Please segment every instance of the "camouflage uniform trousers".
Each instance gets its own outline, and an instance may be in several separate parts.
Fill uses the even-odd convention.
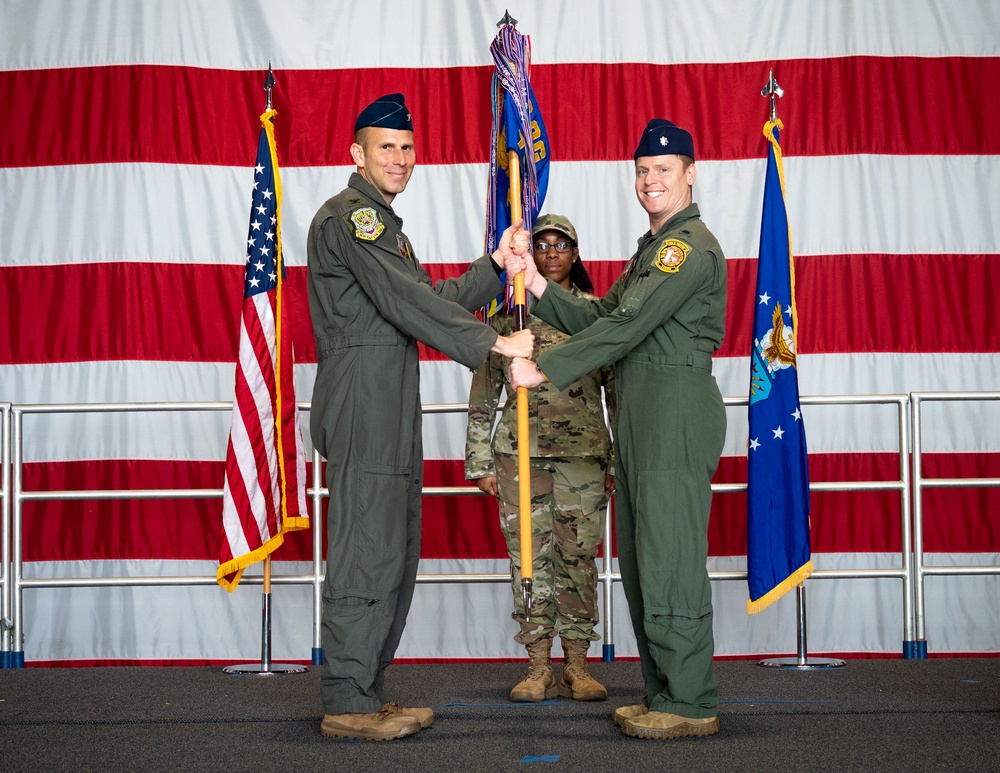
[[[521,627],[514,640],[525,645],[553,636],[591,641],[601,638],[593,631],[598,621],[596,554],[603,535],[609,496],[604,487],[608,460],[596,457],[531,457],[533,576],[531,617],[525,618],[520,575],[520,512],[516,455],[498,454],[494,457],[498,483],[500,522],[510,556],[514,605],[512,617]]]

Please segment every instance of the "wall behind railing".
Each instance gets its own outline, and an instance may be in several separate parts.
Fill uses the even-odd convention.
[[[18,405],[231,402],[253,171],[267,63],[274,64],[277,150],[283,189],[282,230],[296,353],[297,398],[311,402],[316,362],[306,294],[306,231],[314,212],[349,179],[353,120],[361,107],[384,93],[404,92],[414,121],[418,168],[393,204],[417,257],[435,280],[456,275],[482,250],[489,169],[491,42],[505,7],[531,41],[531,81],[551,142],[551,163],[544,210],[570,216],[598,295],[606,292],[649,223],[635,199],[632,151],[648,119],[666,117],[693,131],[698,159],[694,198],[729,259],[726,337],[713,365],[723,395],[747,394],[766,141],[761,132],[770,105],[759,93],[772,69],[785,94],[778,100],[787,205],[795,260],[799,389],[802,395],[856,396],[996,390],[1000,384],[1000,337],[995,298],[1000,282],[1000,239],[994,203],[1000,199],[1000,92],[984,85],[1000,82],[997,4],[983,0],[843,0],[670,3],[646,1],[560,0],[515,3],[373,0],[358,4],[249,0],[186,3],[40,0],[7,4],[0,32],[0,90],[9,105],[0,146],[0,399]],[[260,597],[251,584],[228,596],[206,586],[25,589],[25,650],[31,658],[250,658],[256,647]],[[225,410],[142,413],[24,414],[23,490],[218,490],[228,429]],[[186,498],[25,500],[23,504],[25,577],[212,576],[219,549],[217,500],[195,495]],[[507,590],[501,584],[421,584],[401,656],[514,656]],[[892,488],[812,492],[812,544],[820,570],[895,569],[903,552],[901,494]],[[816,483],[899,479],[898,418],[890,405],[807,406],[811,478]],[[814,582],[812,649],[900,653],[904,617],[900,579]],[[504,574],[504,548],[491,501],[480,495],[425,497],[424,572]],[[935,404],[923,419],[923,471],[944,478],[1000,476],[1000,415],[992,402]],[[1000,550],[996,488],[928,489],[921,544],[936,564],[994,563]],[[927,634],[933,651],[996,650],[996,621],[963,600],[996,597],[994,578],[927,576]],[[796,627],[789,603],[748,619],[740,581],[716,582],[720,653],[791,651]],[[463,486],[464,420],[452,413],[425,417],[425,484],[430,488]],[[309,586],[281,585],[275,603],[275,655],[308,657],[314,601]],[[745,499],[737,493],[719,494],[710,523],[711,569],[739,573],[745,551]],[[468,370],[421,349],[421,401],[456,405],[468,400]],[[716,483],[723,487],[745,482],[746,413],[734,404]],[[291,535],[275,562],[286,575],[313,575],[311,535]],[[629,653],[628,623],[620,603],[615,606],[616,651]],[[648,411],[670,410],[667,394],[650,397]],[[401,31],[390,39],[368,34],[375,24]]]

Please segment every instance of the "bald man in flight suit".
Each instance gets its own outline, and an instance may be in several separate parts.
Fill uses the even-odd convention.
[[[319,361],[310,414],[313,444],[327,460],[327,484],[329,491],[327,569],[323,595],[322,636],[324,659],[321,692],[325,713],[320,732],[332,736],[387,740],[409,736],[435,721],[431,708],[402,708],[385,693],[384,676],[398,645],[413,594],[420,550],[422,469],[421,406],[417,341],[421,342],[474,369],[493,351],[506,356],[530,356],[533,340],[528,330],[504,338],[470,314],[502,291],[501,270],[512,276],[523,268],[531,237],[516,224],[503,233],[497,253],[477,259],[462,276],[434,283],[417,260],[391,203],[407,186],[415,161],[413,125],[402,94],[389,94],[368,105],[357,118],[351,154],[357,168],[345,189],[322,205],[312,221],[308,236],[308,293]]]

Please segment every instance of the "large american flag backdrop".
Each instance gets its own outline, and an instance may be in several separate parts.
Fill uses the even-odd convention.
[[[320,203],[347,184],[352,123],[359,108],[384,92],[405,92],[415,123],[419,166],[397,204],[419,257],[434,277],[454,276],[483,248],[490,125],[490,43],[506,7],[533,41],[531,80],[550,135],[552,162],[545,210],[571,216],[599,293],[608,287],[647,225],[632,191],[631,151],[649,117],[667,117],[693,131],[700,159],[695,198],[731,260],[727,337],[715,365],[723,395],[745,396],[766,142],[761,133],[768,102],[759,95],[771,67],[786,96],[778,101],[796,275],[800,390],[804,396],[986,390],[1000,388],[1000,324],[995,297],[1000,286],[1000,42],[1000,5],[989,0],[856,0],[666,3],[649,0],[516,2],[159,2],[23,0],[5,3],[0,36],[0,89],[5,104],[0,159],[0,402],[45,403],[231,400],[245,257],[246,215],[267,63],[274,65],[277,142],[283,172],[283,243],[294,315],[297,395],[309,401],[316,362],[305,292],[305,229]],[[26,661],[191,663],[252,657],[259,651],[259,589],[247,584],[231,595],[214,586],[25,590]],[[25,489],[221,488],[229,416],[224,413],[26,416],[24,429]],[[215,575],[221,530],[219,499],[26,502],[25,576]],[[507,585],[420,585],[399,655],[410,659],[515,657]],[[898,654],[903,646],[901,584],[898,580],[811,581],[809,631],[811,652]],[[899,494],[884,492],[813,494],[812,549],[816,569],[899,565]],[[889,407],[806,407],[812,481],[894,479],[897,473],[895,412]],[[426,497],[423,573],[507,570],[493,504],[483,497]],[[928,493],[925,544],[935,564],[996,563],[1000,552],[1000,492],[984,489]],[[1000,651],[1000,606],[996,576],[928,580],[928,640],[930,652]],[[942,476],[1000,476],[1000,417],[995,406],[962,402],[927,414],[925,473]],[[717,582],[715,623],[719,655],[795,651],[794,602],[790,599],[750,618],[745,583]],[[275,658],[309,658],[312,608],[308,587],[281,585],[272,594]],[[464,419],[433,414],[425,419],[427,485],[462,485]],[[712,511],[710,569],[745,568],[745,495],[720,494]],[[422,350],[424,403],[465,402],[471,374],[433,351]],[[745,482],[746,410],[733,407],[718,482]],[[275,574],[309,571],[308,532],[298,532],[274,556]],[[616,655],[635,653],[623,602],[616,611]],[[649,411],[669,409],[669,394],[650,400]]]

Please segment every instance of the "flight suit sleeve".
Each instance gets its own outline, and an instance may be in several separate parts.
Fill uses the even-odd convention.
[[[345,229],[333,218],[328,218],[322,225],[320,237],[325,241],[328,251],[344,262],[381,316],[403,334],[432,347],[468,367],[474,368],[483,362],[497,338],[497,332],[481,322],[460,305],[437,294],[431,286],[418,280],[414,272],[404,265],[397,253],[382,249],[376,242],[361,242],[345,234]],[[494,273],[495,287],[501,285]]]
[[[619,286],[620,303],[613,311],[599,318],[588,327],[574,334],[567,340],[542,352],[537,359],[537,364],[549,379],[561,390],[585,374],[615,362],[623,357],[658,327],[664,324],[705,281],[709,271],[714,271],[703,254],[692,251],[679,269],[669,273],[656,268],[656,260],[635,266],[640,275],[624,289]],[[542,299],[548,295],[548,289]]]
[[[433,284],[434,292],[443,298],[458,304],[467,310],[474,311],[486,305],[503,291],[504,286],[498,275],[491,256],[482,256],[473,262],[461,276],[440,280]]]
[[[572,335],[588,327],[597,320],[616,309],[620,282],[616,281],[604,298],[598,298],[576,295],[548,279],[545,291],[532,307],[532,313],[561,330]]]

